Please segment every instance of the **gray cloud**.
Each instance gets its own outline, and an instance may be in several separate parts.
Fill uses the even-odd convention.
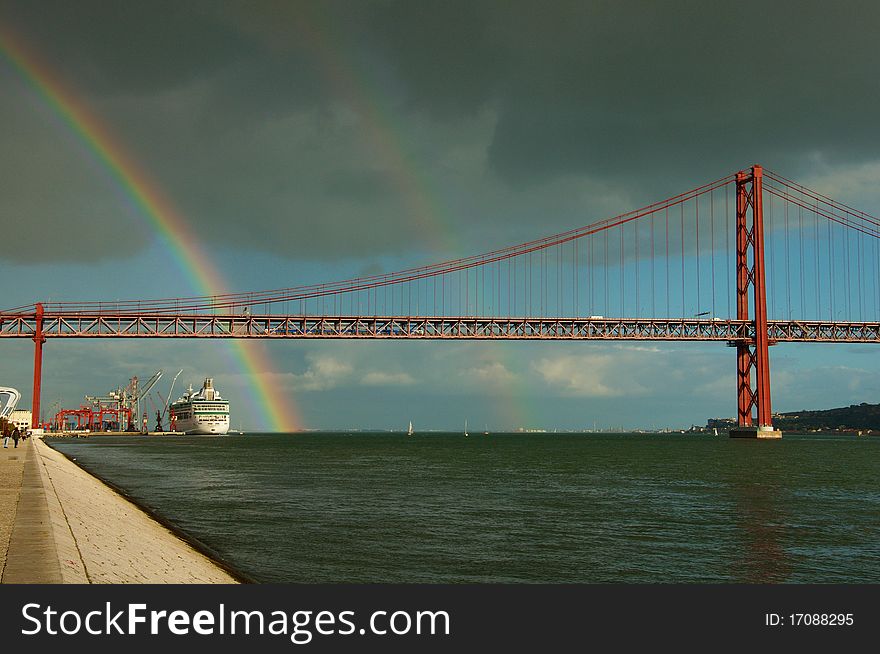
[[[301,258],[398,255],[447,256],[452,246],[432,231],[450,233],[471,252],[583,224],[759,161],[793,176],[820,177],[832,168],[869,167],[876,158],[878,84],[873,29],[880,15],[877,3],[704,3],[606,2],[210,2],[125,4],[3,1],[0,17],[64,79],[164,188],[211,247],[229,245]],[[147,243],[142,219],[126,213],[125,203],[67,136],[50,152],[39,146],[63,132],[44,112],[30,118],[30,129],[5,137],[0,160],[10,192],[0,198],[0,218],[63,231],[67,245],[40,244],[53,257],[92,246],[96,256],[107,256],[123,240],[131,252]],[[25,227],[18,252],[33,254],[35,232]],[[33,106],[19,98],[3,112],[33,112]],[[33,192],[34,185],[53,188],[53,203]],[[122,226],[137,238],[120,239]],[[17,166],[25,154],[33,162]]]
[[[37,2],[3,1],[0,5],[0,16],[9,28],[39,52],[58,74],[76,83],[77,88],[99,94],[146,93],[159,91],[210,75],[255,51],[251,43],[237,30],[217,19],[207,10],[211,3],[156,0],[146,3],[123,3],[89,0],[73,3],[62,0],[41,0]]]

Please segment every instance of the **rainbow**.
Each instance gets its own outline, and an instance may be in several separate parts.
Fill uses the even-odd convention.
[[[18,75],[76,138],[88,155],[98,162],[141,215],[150,223],[166,246],[176,264],[199,295],[219,295],[226,292],[227,287],[219,272],[209,259],[190,226],[172,202],[152,178],[125,149],[123,145],[88,107],[69,90],[46,63],[40,59],[9,32],[0,28],[0,53]],[[262,343],[231,338],[228,342],[233,362],[252,378],[253,384],[248,388],[249,400],[266,423],[259,427],[271,431],[288,432],[300,429],[302,424],[298,410],[293,400],[265,378],[265,373],[273,373],[273,368]]]
[[[324,14],[320,3],[297,6],[297,20],[288,24],[299,34],[298,44],[308,48],[332,92],[343,100],[361,119],[360,125],[365,142],[388,178],[407,212],[407,219],[419,228],[424,239],[430,241],[435,252],[447,253],[456,249],[454,234],[447,226],[448,220],[441,200],[442,194],[431,187],[431,181],[407,153],[402,130],[385,98],[390,94],[383,91],[381,81],[373,78],[362,57],[350,52],[346,45],[346,40],[335,26],[335,22]]]
[[[365,140],[383,171],[387,173],[410,218],[437,252],[447,254],[461,249],[461,244],[453,238],[454,234],[449,228],[448,210],[442,202],[443,194],[432,186],[430,176],[420,173],[419,167],[407,153],[402,133],[388,100],[389,94],[382,91],[382,81],[375,78],[361,56],[346,47],[346,40],[334,21],[322,11],[320,3],[297,7],[297,20],[284,24],[297,30],[297,45],[307,47],[333,93],[340,98],[360,116]],[[516,381],[502,381],[493,411],[498,426],[522,427],[537,426],[539,414],[529,392]],[[508,343],[479,343],[480,350],[494,354],[487,360],[511,364],[516,358]]]

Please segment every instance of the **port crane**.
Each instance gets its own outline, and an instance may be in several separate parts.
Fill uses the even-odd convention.
[[[169,409],[171,397],[173,396],[173,389],[176,382],[178,378],[183,371],[181,368],[175,375],[173,379],[167,396],[165,400],[163,409],[161,415],[161,420],[157,420],[157,422],[160,426],[163,423]],[[158,410],[157,412],[157,418],[159,417]],[[159,396],[161,401],[161,394],[160,396]]]
[[[154,400],[152,396],[149,396],[149,401],[152,409],[155,415],[156,424],[154,428],[156,432],[163,432],[164,430],[162,424],[162,412],[156,407],[158,406]],[[161,404],[162,399],[160,394],[156,391],[156,395]]]
[[[112,390],[105,396],[85,396],[85,400],[98,410],[113,409],[120,411],[125,410],[129,415],[129,429],[133,428],[133,423],[137,423],[141,414],[141,405],[143,401],[145,409],[148,395],[151,390],[163,375],[163,370],[159,369],[142,385],[137,375],[131,378],[128,385],[124,389],[120,388]]]
[[[150,391],[164,374],[162,369],[155,372],[143,385],[137,376],[131,378],[128,385],[123,389],[118,387],[114,390],[109,391],[106,396],[85,396],[85,400],[98,410],[105,411],[125,411],[128,415],[128,429],[133,429],[141,415],[141,403],[143,402],[145,409],[148,395]],[[121,426],[121,413],[120,415],[120,428]]]
[[[163,370],[159,369],[143,384],[137,376],[132,377],[125,388],[118,387],[102,396],[85,396],[85,402],[77,409],[61,410],[55,414],[55,428],[63,429],[67,420],[76,419],[76,429],[105,429],[105,416],[111,418],[110,428],[118,429],[131,431],[146,430],[146,405],[148,400],[152,403],[150,392],[163,375]],[[144,408],[143,423],[139,424],[142,403]],[[163,401],[160,394],[159,401]]]
[[[141,403],[143,400],[145,405],[149,393],[163,375],[163,370],[159,369],[142,386],[137,376],[132,378],[126,390],[126,394],[129,400],[129,406],[134,405],[134,416],[141,417]]]
[[[158,404],[154,403],[152,396],[149,397],[150,403],[155,412],[156,420],[156,431],[160,432],[164,431],[163,424],[169,408],[174,386],[183,369],[180,369],[174,377],[167,396],[164,400],[162,396],[157,390],[155,394],[158,400]]]

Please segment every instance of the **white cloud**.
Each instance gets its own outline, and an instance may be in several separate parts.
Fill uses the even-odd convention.
[[[558,389],[568,395],[582,397],[614,397],[645,390],[642,389],[615,386],[613,371],[616,367],[614,358],[609,355],[583,355],[581,356],[567,356],[539,359],[533,362],[532,367],[547,384]]]
[[[478,381],[482,384],[493,386],[510,384],[516,379],[516,375],[503,364],[496,361],[491,361],[480,365],[463,370],[460,375],[465,378]]]
[[[711,401],[733,395],[732,365],[725,365],[724,351],[711,352],[703,348],[698,349],[659,347],[654,344],[590,344],[556,352],[551,356],[532,359],[531,369],[546,385],[551,393],[561,393],[570,397],[614,398],[623,397],[661,398],[686,388],[689,397],[700,397],[702,401]]]
[[[829,197],[853,206],[864,208],[868,206],[876,206],[880,200],[880,160],[847,165],[836,164],[831,165],[819,159],[816,164],[823,168],[823,172],[818,173],[804,182],[808,186]]]
[[[864,401],[875,402],[877,394],[880,390],[880,374],[876,371],[853,366],[839,365],[830,365],[815,367],[804,367],[799,360],[789,362],[785,360],[771,370],[771,384],[774,410],[785,411],[807,408],[814,409],[824,409],[847,405]]]
[[[394,372],[372,371],[365,374],[361,380],[361,383],[366,386],[405,386],[414,384],[415,380],[411,375],[405,372]]]
[[[350,363],[343,361],[331,356],[321,355],[307,355],[309,366],[306,371],[300,374],[289,374],[287,386],[292,390],[301,391],[324,391],[333,389],[352,377],[353,367]]]

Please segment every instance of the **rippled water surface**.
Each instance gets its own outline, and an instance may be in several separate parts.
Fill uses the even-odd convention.
[[[483,435],[334,433],[208,437],[106,437],[54,441],[53,445],[204,542],[237,567],[260,581],[295,582],[867,582],[880,583],[880,437],[788,436],[777,442],[742,441],[712,436],[612,434]]]

